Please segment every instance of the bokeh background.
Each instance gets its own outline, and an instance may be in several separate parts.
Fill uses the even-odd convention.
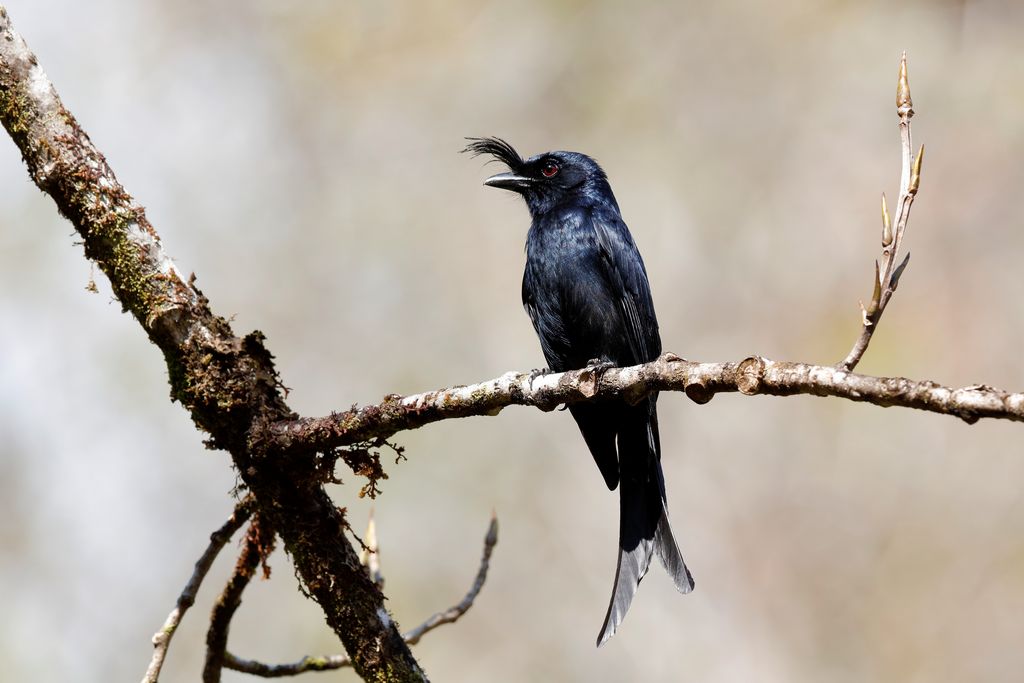
[[[312,414],[541,365],[540,350],[518,299],[528,215],[518,198],[480,185],[496,167],[457,153],[467,135],[501,134],[527,155],[555,147],[589,152],[603,163],[648,265],[666,349],[697,360],[738,360],[750,354],[828,364],[843,358],[858,332],[857,299],[867,297],[879,240],[878,194],[896,192],[900,161],[894,97],[899,51],[909,51],[915,141],[927,143],[925,173],[906,242],[914,257],[860,370],[1022,390],[1024,117],[1023,5],[1011,2],[741,1],[711,3],[441,2],[10,0],[4,4],[65,100],[161,233],[166,248],[240,332],[264,330],[296,409]],[[375,507],[390,609],[406,629],[458,600],[471,583],[491,509],[502,525],[489,582],[463,621],[427,636],[415,652],[437,681],[599,680],[786,681],[1011,681],[1024,669],[1024,465],[1020,426],[988,422],[969,426],[954,419],[825,399],[720,397],[700,408],[677,394],[660,402],[670,513],[699,588],[679,597],[658,567],[648,576],[620,633],[602,650],[593,649],[613,578],[617,508],[567,414],[512,408],[499,417],[452,421],[401,436],[409,461],[393,466],[377,501],[358,500],[355,476],[333,491],[358,529]],[[5,680],[138,681],[151,655],[150,636],[160,627],[211,532],[228,515],[235,478],[225,453],[207,451],[183,408],[170,402],[163,360],[84,258],[71,228],[29,180],[13,143],[0,139],[0,634],[0,670]],[[276,554],[272,581],[252,584],[231,630],[230,649],[242,656],[282,662],[340,649],[315,606],[299,594],[287,556]],[[208,608],[234,562],[234,544],[221,557],[172,646],[163,681],[198,680]],[[351,671],[318,676],[354,681]]]

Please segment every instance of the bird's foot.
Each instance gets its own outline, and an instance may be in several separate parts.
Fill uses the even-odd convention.
[[[584,369],[593,373],[597,376],[601,375],[609,369],[617,367],[616,363],[598,358],[589,359]]]
[[[580,382],[580,387],[583,394],[588,397],[594,396],[597,392],[597,388],[605,372],[610,369],[616,367],[615,363],[597,358],[589,360],[586,366],[581,369]]]
[[[532,369],[528,375],[530,383],[531,383],[539,377],[552,373],[549,368],[541,368],[539,369]]]

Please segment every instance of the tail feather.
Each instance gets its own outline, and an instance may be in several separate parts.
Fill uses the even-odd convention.
[[[597,642],[599,647],[612,636],[625,617],[640,582],[649,568],[652,557],[656,555],[681,593],[689,593],[694,587],[693,579],[685,564],[671,529],[666,506],[656,418],[652,403],[649,407],[641,405],[622,426],[618,435],[618,448],[620,475],[620,521],[618,558],[613,592]]]
[[[695,585],[693,578],[684,561],[673,534],[664,502],[662,500],[662,514],[656,527],[654,544],[658,560],[672,579],[677,590],[684,594],[691,592]]]
[[[640,582],[649,568],[655,545],[653,535],[645,537],[637,534],[641,527],[633,523],[641,520],[645,515],[644,511],[637,509],[637,504],[643,505],[643,498],[625,494],[628,485],[624,478],[621,483],[620,500],[620,532],[618,556],[613,590],[607,611],[597,641],[599,648],[615,633],[625,616],[637,591]]]

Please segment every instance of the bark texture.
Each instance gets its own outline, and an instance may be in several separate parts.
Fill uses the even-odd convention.
[[[109,279],[114,292],[126,311],[134,316],[166,359],[172,396],[188,410],[197,427],[209,434],[209,447],[228,451],[245,485],[254,493],[258,515],[279,533],[292,557],[306,591],[322,606],[328,624],[339,635],[359,674],[369,680],[421,681],[426,679],[384,606],[382,594],[365,573],[346,534],[346,520],[324,489],[320,456],[315,448],[292,448],[287,458],[277,457],[264,441],[250,443],[250,434],[265,432],[266,425],[298,417],[287,407],[273,361],[258,330],[239,338],[225,319],[213,313],[194,279],[180,272],[162,246],[142,207],[123,189],[105,159],[60,100],[36,58],[12,26],[6,9],[0,6],[0,119],[22,154],[34,183],[51,197],[82,238],[86,254]]]
[[[400,431],[415,429],[440,420],[473,416],[496,415],[508,405],[527,405],[550,411],[560,404],[622,397],[633,404],[651,392],[682,391],[696,403],[705,404],[718,393],[737,392],[746,395],[792,396],[797,395],[833,396],[889,408],[896,406],[955,416],[971,424],[982,417],[1024,422],[1024,394],[1008,392],[984,385],[950,388],[933,382],[894,377],[877,377],[845,371],[838,367],[772,360],[753,355],[739,362],[712,363],[688,361],[668,352],[650,363],[600,372],[588,369],[536,376],[532,373],[510,372],[489,381],[406,396],[390,395],[381,403],[320,417],[270,423],[260,436],[280,452],[289,452],[293,447],[326,449],[387,439]]]

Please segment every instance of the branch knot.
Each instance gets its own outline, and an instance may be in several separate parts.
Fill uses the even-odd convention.
[[[762,357],[756,356],[751,356],[742,361],[737,367],[736,374],[736,385],[739,391],[745,395],[755,395],[759,392],[766,366],[765,361]]]

